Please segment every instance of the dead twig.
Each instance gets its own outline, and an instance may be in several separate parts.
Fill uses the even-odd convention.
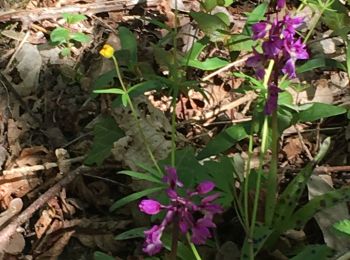
[[[155,0],[112,0],[108,1],[98,1],[93,3],[67,6],[60,7],[46,8],[38,8],[30,10],[21,10],[4,12],[0,12],[0,22],[13,21],[21,21],[25,26],[29,26],[33,22],[42,20],[47,19],[54,19],[62,17],[62,13],[82,13],[88,16],[99,13],[115,11],[123,11],[132,9],[138,5],[143,5],[149,8],[158,6],[159,1]]]
[[[239,65],[239,64],[244,62],[252,55],[246,55],[240,59],[233,62],[217,70],[206,76],[202,78],[202,81],[206,81],[215,76],[221,73],[222,72],[226,71],[235,66]]]
[[[16,173],[20,173],[24,174],[30,172],[38,171],[43,170],[47,170],[53,168],[59,167],[59,164],[55,162],[49,162],[41,165],[27,166],[16,168],[15,168],[8,170],[4,170],[3,173],[5,175],[10,175]],[[69,164],[83,161],[85,158],[85,156],[82,156],[78,157],[65,160],[62,160],[62,163],[66,163]]]
[[[346,166],[320,166],[314,169],[314,173],[317,174],[325,174],[337,172],[350,172],[350,166],[348,165],[344,165]]]
[[[30,219],[33,214],[39,209],[44,206],[47,201],[60,192],[60,190],[71,182],[79,175],[92,169],[85,166],[80,166],[80,167],[71,172],[43,194],[35,201],[10,222],[7,226],[0,230],[0,251],[7,247],[11,237],[16,231],[16,229]]]
[[[249,92],[247,92],[246,95],[234,101],[224,105],[211,111],[209,111],[200,116],[196,116],[191,118],[193,120],[208,120],[208,119],[218,115],[219,114],[225,111],[232,109],[241,105],[247,102],[251,102],[252,100],[256,99],[258,95],[255,92],[251,91]]]

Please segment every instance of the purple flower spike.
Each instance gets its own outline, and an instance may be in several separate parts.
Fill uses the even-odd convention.
[[[286,3],[286,0],[277,0],[277,9],[283,9]]]
[[[205,244],[206,240],[211,237],[211,234],[208,228],[212,228],[216,227],[214,223],[213,223],[211,219],[205,217],[200,219],[195,223],[195,225],[192,230],[193,234],[191,239],[193,243],[198,245],[203,244]]]
[[[143,249],[144,252],[150,255],[157,254],[162,249],[163,245],[160,239],[165,228],[170,224],[177,225],[172,228],[178,228],[182,234],[191,233],[193,242],[197,244],[204,244],[211,235],[210,227],[214,229],[215,225],[212,220],[215,213],[222,213],[222,207],[212,202],[219,197],[219,194],[215,194],[203,197],[203,195],[213,190],[215,186],[213,182],[209,181],[203,181],[197,186],[195,191],[191,190],[187,190],[187,196],[185,197],[180,196],[177,191],[177,187],[182,187],[183,185],[178,179],[176,169],[172,167],[166,167],[167,176],[163,180],[170,186],[166,191],[170,201],[169,205],[161,205],[158,201],[149,199],[142,200],[139,206],[140,211],[150,215],[158,214],[162,210],[167,210],[166,214],[160,225],[153,226],[150,230],[144,232],[145,236],[145,241]],[[197,197],[201,197],[193,201],[193,197]]]
[[[266,36],[267,32],[268,23],[266,22],[259,22],[253,25],[252,26],[253,36],[252,38],[253,40],[262,39]]]
[[[265,105],[264,111],[266,115],[270,115],[277,109],[278,95],[281,90],[273,83],[272,82],[269,86],[268,91],[268,97],[267,101]]]
[[[161,226],[154,225],[150,230],[144,231],[145,237],[146,237],[143,249],[143,253],[144,252],[151,256],[156,254],[160,252],[163,247],[163,244],[161,240],[160,239],[164,228],[160,227]]]
[[[156,200],[146,199],[147,200],[142,200],[139,206],[140,211],[150,215],[154,215],[159,213],[161,209],[161,204],[157,201]]]
[[[215,186],[215,184],[213,182],[209,181],[204,181],[202,182],[198,185],[196,189],[199,194],[205,194],[213,190]]]
[[[176,186],[181,187],[183,187],[183,183],[178,180],[177,172],[175,168],[170,166],[165,166],[165,170],[167,174],[163,179],[164,181],[168,183],[171,189],[175,189]]]

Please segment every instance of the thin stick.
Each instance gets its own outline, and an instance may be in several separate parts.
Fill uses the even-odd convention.
[[[252,91],[250,91],[246,93],[246,95],[234,101],[224,105],[211,111],[204,113],[204,115],[200,116],[196,116],[191,118],[191,119],[196,120],[206,120],[215,116],[225,111],[232,109],[241,105],[247,102],[249,102],[257,98],[258,95]]]
[[[206,81],[222,72],[226,71],[233,67],[234,66],[236,66],[243,62],[244,62],[252,55],[247,55],[242,58],[231,63],[221,68],[202,78],[202,81]]]
[[[16,229],[30,219],[33,214],[39,209],[44,206],[47,202],[49,200],[58,193],[59,193],[61,189],[67,185],[75,179],[75,177],[87,171],[91,170],[91,167],[81,166],[80,167],[71,172],[43,194],[14,219],[5,227],[0,231],[0,250],[8,246],[9,241],[11,236],[16,232]]]
[[[23,46],[25,42],[26,42],[30,35],[30,30],[27,30],[26,34],[25,35],[21,41],[20,42],[14,53],[12,55],[4,71],[7,72],[10,70],[10,67],[12,63],[16,56]]]
[[[27,166],[16,168],[15,168],[8,170],[4,170],[3,173],[5,175],[10,175],[14,173],[26,173],[35,171],[46,170],[53,168],[58,167],[58,163],[54,162],[49,162],[41,165]],[[71,163],[80,162],[84,160],[85,158],[85,156],[82,156],[78,157],[65,160],[62,160],[62,163]]]

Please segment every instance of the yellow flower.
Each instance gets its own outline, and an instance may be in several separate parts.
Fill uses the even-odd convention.
[[[99,53],[104,57],[107,58],[111,58],[114,54],[114,49],[111,45],[107,44],[105,44],[102,49],[101,49]]]

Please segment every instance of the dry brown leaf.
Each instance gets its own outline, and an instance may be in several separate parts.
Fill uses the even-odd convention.
[[[63,251],[65,247],[68,243],[70,239],[75,232],[74,230],[70,230],[65,232],[64,233],[51,247],[42,254],[36,257],[35,259],[40,260],[54,260],[58,258],[58,256],[60,256]]]
[[[289,161],[293,161],[293,162],[299,157],[303,150],[302,144],[301,143],[298,137],[292,137],[287,139],[286,143],[282,149],[283,152],[285,153],[288,160]]]

